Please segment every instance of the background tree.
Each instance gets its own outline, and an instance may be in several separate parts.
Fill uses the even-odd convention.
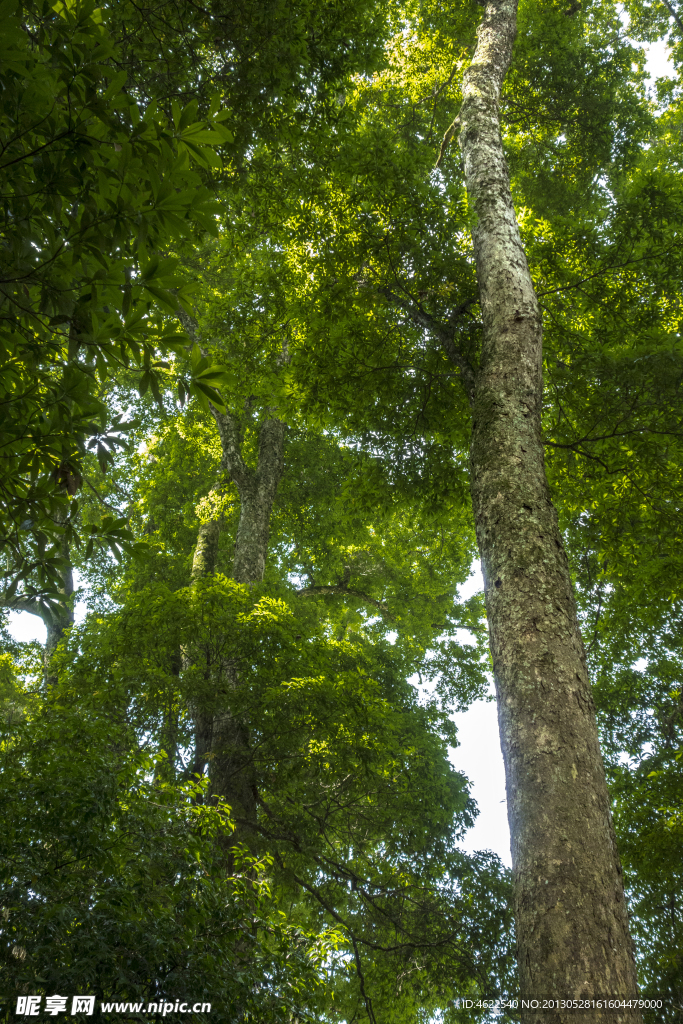
[[[259,1019],[277,1020],[297,1011],[299,990],[314,990],[324,977],[324,961],[335,948],[335,935],[306,936],[300,924],[285,923],[272,899],[268,882],[269,861],[244,861],[230,878],[215,857],[218,837],[233,826],[224,811],[196,803],[202,786],[165,781],[158,775],[165,755],[142,749],[131,734],[121,690],[75,692],[72,687],[52,688],[48,699],[35,688],[36,677],[13,675],[10,668],[3,677],[2,776],[0,795],[5,823],[0,856],[3,910],[0,950],[0,1004],[3,1020],[14,1016],[18,994],[91,992],[100,999],[138,1003],[139,1010],[149,1002],[206,1001],[226,1019],[246,1019],[258,1011]],[[259,932],[245,928],[246,918],[259,922]]]
[[[358,999],[365,1012],[408,1019],[423,1005],[447,1006],[455,989],[488,992],[504,987],[510,964],[505,884],[494,857],[465,858],[453,844],[472,812],[461,778],[448,765],[443,744],[454,741],[453,730],[438,699],[422,708],[406,679],[418,668],[426,675],[436,673],[414,633],[393,644],[382,638],[393,627],[354,612],[354,591],[343,606],[344,594],[298,594],[275,559],[262,587],[242,586],[219,575],[190,582],[195,532],[183,525],[196,506],[179,491],[178,480],[187,480],[189,489],[212,480],[211,458],[222,458],[215,434],[193,413],[168,424],[155,444],[132,460],[146,465],[144,474],[133,466],[129,482],[141,481],[140,502],[131,523],[146,522],[150,557],[117,573],[105,563],[107,594],[121,606],[116,613],[102,609],[83,630],[72,630],[62,684],[87,694],[95,677],[101,692],[120,695],[121,711],[145,747],[165,751],[161,779],[181,778],[194,767],[193,720],[200,714],[228,713],[247,727],[251,775],[259,808],[255,819],[237,820],[254,855],[274,857],[273,891],[288,909],[288,919],[323,935],[332,927],[341,935],[333,979],[339,1003],[353,1016]],[[291,549],[288,529],[304,543],[301,520],[327,510],[330,527],[343,528],[342,502],[331,517],[327,500],[340,476],[339,468],[325,490],[313,488],[302,511],[295,482],[277,517],[280,550]],[[388,560],[395,581],[402,547],[416,543],[409,519],[402,531],[399,522],[381,534],[395,551]],[[233,497],[221,534],[216,563],[231,566],[233,543],[239,524]],[[451,678],[441,682],[455,694],[473,683],[452,667]],[[240,687],[224,689],[224,672],[236,664]],[[320,990],[315,1013],[326,1013],[330,998]],[[317,446],[334,466],[334,448],[329,440]],[[433,603],[443,614],[448,602],[440,586]],[[304,450],[309,473],[316,448],[310,441]],[[404,598],[399,590],[391,602],[399,618]],[[111,492],[122,485],[115,469],[109,479]],[[184,588],[177,587],[178,568],[184,566]],[[368,589],[376,593],[381,563]],[[355,512],[355,542],[363,539]],[[352,956],[353,976],[348,978],[347,950]],[[199,507],[215,515],[216,505],[200,503]],[[403,556],[408,574],[415,558]],[[207,476],[194,472],[197,464],[206,468]],[[329,619],[324,602],[334,600]]]

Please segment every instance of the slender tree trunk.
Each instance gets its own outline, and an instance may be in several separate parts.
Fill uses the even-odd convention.
[[[46,627],[47,633],[43,656],[46,684],[49,688],[57,682],[57,676],[51,666],[52,658],[57,646],[67,630],[74,624],[73,597],[74,590],[73,575],[73,569],[70,557],[69,543],[65,539],[62,543],[62,557],[66,562],[66,566],[60,573],[62,582],[59,591],[64,600],[51,618],[43,617]]]
[[[250,469],[242,459],[234,421],[221,414],[216,414],[227,468],[238,489],[241,505],[234,557],[233,574],[235,581],[252,585],[263,579],[267,555],[272,509],[284,466],[283,457],[285,427],[283,421],[271,416],[262,423],[259,432],[259,448],[257,470]]]
[[[245,464],[240,454],[234,420],[218,414],[216,418],[221,436],[225,462],[238,489],[241,503],[234,557],[233,576],[237,582],[251,585],[263,579],[267,555],[272,508],[283,469],[284,423],[273,417],[266,419],[260,427],[258,464],[255,472]],[[237,823],[232,843],[248,842],[251,824],[256,822],[257,806],[256,782],[248,727],[227,711],[213,718],[211,743],[212,761],[210,772],[212,793],[224,797],[233,808]],[[229,686],[235,690],[240,685],[237,670],[229,665],[227,673]]]
[[[174,678],[174,686],[167,692],[159,740],[159,746],[166,754],[166,760],[159,761],[155,768],[155,779],[172,783],[176,782],[176,764],[178,755],[179,735],[179,709],[177,705],[177,698],[180,682],[179,678],[184,662],[182,649],[178,649],[172,659],[171,666],[171,673]]]
[[[542,320],[516,222],[499,125],[499,97],[516,33],[515,0],[489,0],[479,31],[476,53],[464,80],[459,140],[474,223],[473,236],[484,330],[480,366],[476,376],[470,458],[473,506],[482,565],[505,770],[511,835],[521,996],[527,999],[629,998],[637,995],[634,960],[593,705],[569,569],[546,478],[541,433],[542,375]],[[604,1011],[596,1008],[580,1014],[582,1022],[642,1020],[639,1010]],[[576,1013],[552,1009],[522,1013],[522,1019],[558,1024],[576,1020]]]
[[[265,570],[272,508],[283,469],[284,423],[271,415],[260,427],[258,464],[255,471],[243,461],[238,424],[234,416],[214,411],[223,449],[223,464],[238,489],[241,502],[233,565],[233,577],[237,582],[251,585],[262,580]],[[231,808],[237,825],[230,844],[246,843],[256,819],[256,782],[248,727],[227,709],[218,713],[198,715],[196,725],[196,763],[198,767],[209,760],[210,794],[224,798]],[[219,523],[201,524],[193,561],[193,581],[215,571],[219,532]],[[223,680],[226,690],[226,704],[231,704],[230,691],[234,691],[241,685],[235,666],[227,665],[223,667]]]
[[[216,569],[221,523],[216,519],[199,525],[191,572],[191,581],[194,583],[213,574]],[[212,715],[197,707],[194,714],[194,757],[192,767],[193,774],[202,775],[211,749]],[[181,664],[188,668],[191,661],[185,649],[181,653]],[[205,670],[208,676],[209,670],[208,664]]]
[[[194,582],[215,572],[220,534],[220,522],[215,519],[205,523],[201,523],[199,527],[197,541],[194,552],[191,574],[191,578]]]

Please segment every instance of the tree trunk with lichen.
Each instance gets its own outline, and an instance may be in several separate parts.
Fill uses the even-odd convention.
[[[621,875],[589,681],[568,564],[546,478],[541,434],[542,382],[542,320],[516,221],[499,124],[499,92],[510,61],[516,30],[515,0],[489,0],[479,30],[475,56],[464,78],[459,140],[474,226],[472,230],[483,323],[483,346],[475,383],[470,458],[472,499],[484,577],[486,605],[497,693],[500,734],[505,766],[513,866],[520,988],[522,999],[592,999],[637,996],[636,977]],[[641,1021],[640,1011],[592,1008],[581,1013],[581,1021]],[[576,1013],[554,1008],[522,1012],[522,1020],[558,1024],[576,1020]]]
[[[237,487],[240,498],[240,514],[233,561],[233,578],[239,583],[250,585],[262,581],[265,569],[272,509],[283,468],[284,424],[272,415],[262,423],[259,432],[258,464],[255,470],[246,464],[242,455],[239,425],[235,417],[213,409],[223,449],[223,467]],[[224,710],[196,716],[195,764],[198,771],[209,761],[210,796],[223,798],[230,806],[237,825],[230,844],[247,843],[256,820],[256,784],[248,726],[229,711],[232,693],[240,685],[236,666],[228,664],[222,667],[222,681]],[[220,527],[217,520],[200,526],[191,575],[194,581],[215,572]],[[221,693],[216,698],[221,704]]]

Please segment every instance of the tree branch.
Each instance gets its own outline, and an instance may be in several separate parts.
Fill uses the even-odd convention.
[[[210,403],[210,409],[216,423],[220,437],[223,456],[221,462],[240,492],[253,483],[254,472],[244,461],[241,450],[241,440],[238,418],[228,411],[222,413]]]
[[[440,151],[435,164],[435,169],[439,168],[450,142],[456,130],[459,126],[459,114],[454,120],[446,132],[441,142]]]
[[[318,594],[341,594],[359,598],[365,602],[377,608],[383,616],[390,621],[394,622],[395,618],[389,611],[386,605],[378,600],[373,598],[365,593],[348,587],[345,583],[337,583],[339,584],[306,587],[296,591],[295,594],[302,596]]]
[[[0,598],[0,606],[16,612],[26,612],[38,616],[44,621],[44,614],[39,601],[35,598],[16,596],[8,598],[3,595]]]
[[[410,298],[404,298],[385,286],[376,286],[376,290],[391,302],[403,309],[415,324],[427,330],[438,339],[450,362],[459,369],[462,380],[471,405],[474,399],[475,377],[473,369],[454,341],[455,326],[458,320],[477,299],[466,299],[450,314],[448,327],[434,319],[417,303]]]
[[[680,17],[671,4],[668,0],[662,0],[662,2],[668,10],[670,14],[674,19],[677,25],[683,34],[683,23]]]

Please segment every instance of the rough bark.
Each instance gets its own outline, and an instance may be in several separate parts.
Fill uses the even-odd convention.
[[[191,574],[191,578],[193,582],[212,574],[215,570],[220,533],[220,522],[215,520],[200,524],[193,559]]]
[[[264,420],[259,430],[259,445],[257,469],[250,468],[242,459],[239,427],[235,417],[213,410],[221,439],[224,464],[238,490],[241,505],[234,557],[233,576],[237,582],[251,584],[260,581],[264,576],[272,509],[283,468],[283,452],[285,427],[282,421],[273,416]]]
[[[541,437],[542,371],[542,320],[515,217],[499,124],[499,92],[510,61],[516,29],[515,0],[489,0],[480,26],[475,56],[464,78],[459,138],[473,223],[473,238],[483,324],[482,352],[475,384],[470,462],[473,506],[485,584],[485,596],[497,692],[500,733],[505,765],[512,853],[521,995],[527,999],[570,999],[637,996],[636,977],[621,875],[589,681],[568,564],[546,478]],[[642,1020],[639,1011],[593,1009],[581,1013],[582,1022]],[[576,1013],[553,1009],[522,1013],[522,1019],[553,1024],[575,1021]]]

